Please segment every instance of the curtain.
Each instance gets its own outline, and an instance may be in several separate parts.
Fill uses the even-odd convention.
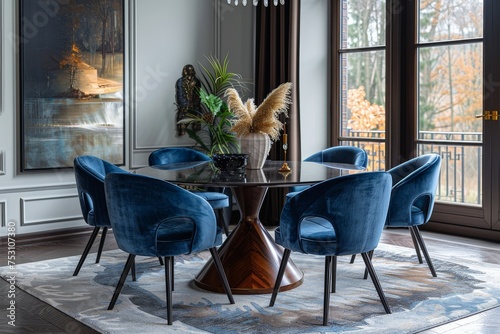
[[[286,123],[288,139],[287,161],[301,161],[300,146],[299,92],[299,43],[300,21],[300,0],[287,0],[285,5],[274,6],[271,1],[269,7],[265,7],[261,1],[257,9],[256,22],[256,62],[255,85],[255,97],[257,105],[261,103],[270,92],[281,84],[287,82],[292,82],[292,102],[288,111],[288,118],[281,114],[281,121]],[[264,201],[261,211],[261,219],[264,225],[278,225],[282,206],[285,199],[285,188],[270,188]],[[283,160],[282,142],[278,141],[273,144],[268,159],[277,160]]]

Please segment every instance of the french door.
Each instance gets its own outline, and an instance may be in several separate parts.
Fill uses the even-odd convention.
[[[435,230],[500,240],[500,122],[495,113],[500,111],[500,62],[496,56],[500,54],[500,14],[500,0],[411,0],[403,2],[396,0],[337,0],[332,11],[332,46],[336,51],[333,57],[332,144],[362,146],[370,156],[369,170],[385,170],[410,157],[432,152],[442,155],[442,166],[435,208],[430,227]]]
[[[499,28],[498,22],[500,2],[492,0],[418,0],[413,8],[415,28],[414,49],[415,55],[414,98],[416,122],[415,142],[419,155],[430,152],[439,153],[443,159],[435,209],[431,224],[435,229],[491,239],[500,240],[498,158],[500,150],[496,149],[500,132],[497,114],[499,109],[500,72],[495,55],[498,51],[496,32]]]
[[[484,135],[486,139],[483,148],[485,155],[483,159],[486,167],[484,171],[485,175],[485,188],[488,194],[485,207],[485,219],[487,226],[491,226],[492,230],[495,231],[495,240],[500,240],[498,236],[500,233],[500,122],[496,116],[500,111],[500,64],[498,57],[500,50],[500,37],[498,33],[500,30],[500,2],[493,0],[486,0],[485,3],[485,61],[484,80],[485,82],[483,90],[485,99],[483,111],[487,114],[488,112],[492,114],[491,120],[484,120]]]

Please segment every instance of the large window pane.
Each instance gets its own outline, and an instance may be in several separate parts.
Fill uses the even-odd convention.
[[[482,44],[478,43],[469,44],[453,45],[419,49],[419,139],[423,139],[422,131],[445,132],[458,132],[463,133],[482,132],[482,122],[474,116],[482,113],[483,106],[482,81]]]
[[[342,89],[341,93],[342,101],[341,126],[341,133],[342,137],[385,138],[385,51],[362,52],[343,54],[341,58],[342,62]]]
[[[479,38],[483,36],[483,0],[421,0],[419,3],[419,34],[418,39],[420,43],[426,42],[450,40],[457,40],[471,38]]]
[[[340,56],[339,58],[341,70],[340,84],[338,88],[341,102],[340,112],[336,114],[340,122],[339,135],[340,145],[348,145],[363,148],[369,156],[368,171],[385,170],[385,142],[386,60],[385,48],[386,40],[386,1],[376,0],[340,0],[341,6],[340,30],[341,34]]]
[[[482,122],[474,116],[482,113],[482,43],[477,43],[450,45],[419,49],[419,87],[418,138],[425,141],[436,142],[450,141],[449,145],[445,144],[419,144],[419,155],[431,152],[440,154],[443,160],[437,198],[438,200],[458,203],[481,204],[481,164]],[[464,146],[453,144],[451,142],[476,142],[479,146]]]
[[[379,46],[385,46],[385,29],[386,1],[374,0],[344,0],[342,3],[342,20],[344,28],[348,28],[344,30],[344,35],[342,39],[342,49]]]

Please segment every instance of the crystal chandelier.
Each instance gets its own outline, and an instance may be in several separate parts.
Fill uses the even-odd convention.
[[[278,2],[279,3],[283,5],[285,4],[285,0],[273,0],[275,6],[278,6]],[[254,6],[257,6],[259,2],[259,0],[252,0]],[[245,7],[247,4],[247,0],[241,0],[241,2]],[[265,6],[267,7],[269,3],[269,0],[263,0]],[[234,5],[238,5],[240,1],[238,0],[234,0]],[[230,4],[233,2],[231,0],[227,0],[227,3]]]

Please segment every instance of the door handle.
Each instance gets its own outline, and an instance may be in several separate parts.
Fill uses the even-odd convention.
[[[496,121],[498,121],[499,115],[498,111],[491,111],[491,120]]]
[[[485,112],[481,115],[475,115],[476,118],[484,118],[484,120],[489,120],[498,121],[499,115],[498,111],[483,111]]]

